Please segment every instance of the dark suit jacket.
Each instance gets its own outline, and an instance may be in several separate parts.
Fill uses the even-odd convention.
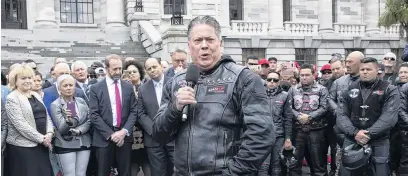
[[[104,147],[108,146],[111,135],[115,132],[113,129],[113,124],[112,109],[106,79],[104,79],[90,87],[90,103],[89,107],[90,111],[90,118],[93,129],[92,145],[98,147]],[[133,86],[129,83],[125,81],[121,80],[122,100],[122,115],[120,127],[121,129],[125,129],[129,132],[129,136],[125,136],[125,142],[133,142],[133,127],[137,119],[137,106],[136,108],[137,101],[133,90]]]
[[[138,116],[139,118],[138,123],[143,127],[144,131],[144,145],[147,147],[156,147],[160,145],[160,144],[155,141],[152,137],[152,131],[153,119],[156,115],[158,111],[159,107],[157,100],[157,99],[153,82],[151,79],[145,83],[139,88],[138,99]],[[163,84],[166,84],[166,82],[171,78],[164,76],[164,79]],[[164,85],[163,86],[164,89]]]
[[[59,99],[59,94],[58,92],[55,84],[51,85],[53,86],[47,88],[43,90],[44,95],[43,100],[44,104],[46,107],[47,111],[51,118],[51,109],[50,107],[52,102],[54,102],[58,97]],[[85,95],[81,89],[75,88],[75,92],[74,97],[79,97],[85,100],[87,99]],[[88,101],[85,102],[88,104]]]
[[[170,67],[165,73],[165,75],[164,73],[165,77],[170,78],[174,77],[175,73],[174,67]]]
[[[88,92],[86,92],[82,89],[77,81],[76,82],[76,88],[80,89],[84,94],[86,97],[86,99],[84,99],[88,105],[89,103],[89,91],[90,87],[92,84],[92,83],[89,79],[88,83],[88,87],[86,91]]]

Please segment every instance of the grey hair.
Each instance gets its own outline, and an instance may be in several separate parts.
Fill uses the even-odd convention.
[[[75,61],[71,66],[72,70],[75,70],[76,67],[81,66],[85,69],[87,69],[87,68],[86,64],[82,61]]]
[[[175,48],[170,52],[170,56],[171,56],[175,53],[183,53],[187,55],[188,54],[186,50],[182,48]]]
[[[214,27],[216,33],[216,37],[217,35],[218,39],[220,39],[221,31],[221,27],[219,23],[214,17],[207,15],[203,16],[198,16],[191,20],[188,26],[187,35],[188,39],[190,39],[190,36],[191,30],[195,25],[202,24],[206,24],[210,26]]]

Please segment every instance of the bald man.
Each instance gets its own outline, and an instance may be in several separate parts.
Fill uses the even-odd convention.
[[[56,82],[51,86],[43,90],[44,94],[43,100],[48,112],[50,112],[50,106],[52,102],[56,100],[59,96],[58,86]],[[71,71],[69,65],[66,63],[59,63],[57,64],[56,64],[54,69],[55,77],[58,79],[59,76],[66,74],[71,74]],[[79,97],[85,100],[87,100],[87,98],[81,89],[77,88],[75,88],[75,97]],[[50,116],[52,115],[50,114],[49,114]]]
[[[161,99],[163,87],[170,78],[163,74],[163,68],[157,59],[153,58],[148,58],[145,63],[145,69],[147,73],[151,79],[146,82],[139,88],[138,111],[139,123],[143,127],[144,131],[144,144],[147,151],[149,161],[152,167],[151,170],[152,175],[163,176],[171,176],[173,172],[173,164],[174,142],[164,145],[157,143],[152,137],[152,122],[157,113],[161,103]]]

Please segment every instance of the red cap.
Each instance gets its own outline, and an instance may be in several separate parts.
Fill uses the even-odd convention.
[[[326,64],[320,69],[320,73],[321,72],[325,70],[331,70],[331,65],[330,64]]]
[[[264,59],[262,59],[258,61],[259,66],[260,65],[265,65],[263,64],[269,65],[269,64],[268,60]]]

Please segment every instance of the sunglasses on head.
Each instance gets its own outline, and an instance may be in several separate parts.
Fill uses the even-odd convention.
[[[390,57],[385,57],[384,60],[388,60],[395,61],[397,59]]]
[[[267,78],[266,81],[269,82],[275,82],[275,83],[279,82],[279,79],[273,78]]]

